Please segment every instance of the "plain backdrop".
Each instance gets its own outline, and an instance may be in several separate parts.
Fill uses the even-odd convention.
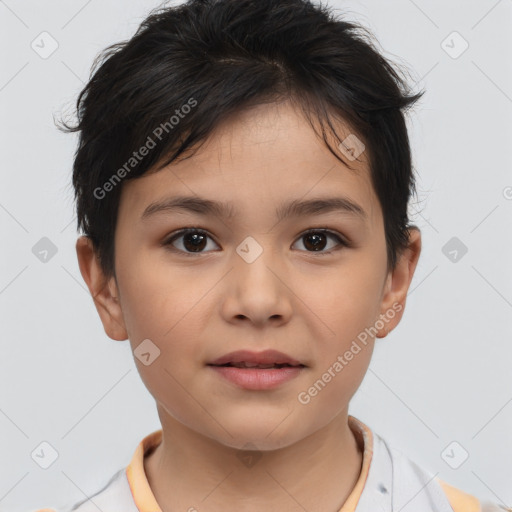
[[[403,320],[388,337],[377,341],[370,368],[349,410],[409,457],[444,480],[483,499],[512,505],[512,153],[512,0],[456,0],[332,1],[328,3],[369,28],[375,35],[385,56],[408,69],[414,90],[428,90],[408,119],[420,202],[411,206],[411,218],[422,230],[423,250],[410,290]],[[1,163],[0,210],[1,240],[0,293],[1,329],[0,394],[0,511],[18,512],[73,503],[99,490],[117,470],[128,464],[140,439],[160,427],[153,399],[140,380],[128,343],[107,338],[79,270],[75,254],[76,228],[70,176],[77,136],[61,134],[54,126],[53,116],[72,110],[77,95],[88,78],[93,59],[105,46],[131,37],[144,17],[158,2],[147,0],[73,0],[63,1],[7,0],[0,2],[1,69],[0,74]],[[42,450],[58,458],[45,470],[34,455]],[[41,244],[49,250],[46,262],[38,257]],[[52,55],[42,57],[41,38],[48,53],[58,44]]]

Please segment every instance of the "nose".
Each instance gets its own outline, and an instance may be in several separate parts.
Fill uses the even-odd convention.
[[[286,270],[269,248],[265,249],[261,246],[258,254],[254,253],[255,247],[241,245],[233,257],[233,267],[225,283],[224,298],[222,305],[222,313],[226,320],[230,322],[248,321],[259,327],[263,326],[270,322],[274,325],[280,325],[288,322],[292,313],[292,292]]]

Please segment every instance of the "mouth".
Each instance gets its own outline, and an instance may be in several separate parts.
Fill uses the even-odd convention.
[[[287,355],[274,350],[268,350],[261,352],[252,352],[245,349],[227,354],[207,364],[218,375],[240,389],[255,391],[273,390],[300,376],[307,365]]]
[[[231,367],[251,369],[278,369],[287,367],[292,368],[296,368],[305,367],[305,365],[299,364],[295,365],[284,363],[280,364],[276,363],[272,364],[263,364],[253,363],[242,361],[243,362],[229,363],[220,365],[214,364],[209,364],[209,366],[224,367]]]
[[[207,364],[208,366],[223,367],[230,367],[250,369],[266,369],[295,368],[299,368],[307,366],[299,361],[281,352],[274,350],[267,350],[260,352],[254,352],[247,350],[240,350],[225,355]]]

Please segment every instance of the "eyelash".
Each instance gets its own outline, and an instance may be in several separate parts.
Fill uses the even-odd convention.
[[[191,233],[197,233],[208,237],[215,241],[209,234],[209,233],[201,228],[191,227],[187,227],[173,233],[160,244],[168,250],[182,254],[188,257],[206,254],[211,251],[203,252],[191,252],[183,251],[172,246],[172,243],[184,235]],[[298,240],[310,234],[322,233],[330,236],[336,239],[340,245],[347,248],[351,247],[350,243],[336,232],[323,228],[313,228],[301,233],[297,239]],[[322,256],[331,254],[335,251],[339,250],[339,248],[335,248],[328,251],[300,251],[302,252],[306,252]]]

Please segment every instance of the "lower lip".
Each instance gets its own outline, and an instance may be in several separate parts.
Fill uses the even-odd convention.
[[[271,369],[241,368],[229,366],[209,366],[225,378],[243,389],[260,390],[273,389],[290,380],[298,376],[305,367],[286,367]]]

